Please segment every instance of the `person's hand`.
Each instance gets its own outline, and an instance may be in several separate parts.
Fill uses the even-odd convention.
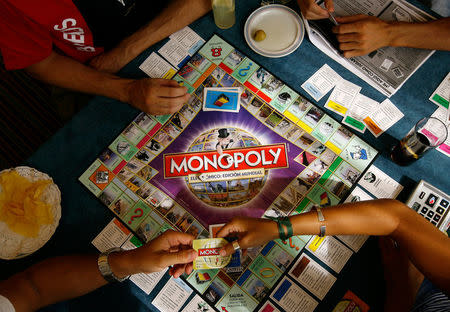
[[[168,230],[145,245],[130,252],[130,258],[133,259],[133,264],[139,272],[146,273],[158,272],[168,267],[173,265],[169,272],[173,277],[177,278],[185,272],[189,275],[192,271],[192,262],[197,256],[196,251],[192,249],[192,241],[194,240],[194,236],[184,233]]]
[[[223,226],[217,233],[217,237],[237,236],[239,245],[243,249],[262,245],[274,239],[278,238],[278,227],[276,222],[271,220],[265,219],[242,217],[234,217],[232,221]],[[231,242],[219,250],[221,256],[231,255],[235,252]]]
[[[343,56],[348,58],[356,56],[365,55],[379,48],[388,46],[390,41],[390,33],[389,29],[390,24],[372,16],[362,15],[353,15],[355,16],[339,17],[336,18],[340,25],[333,27],[333,32],[335,33],[340,44],[339,46],[341,51],[343,51]]]
[[[179,86],[177,82],[173,80],[161,79],[157,79],[145,78],[147,79],[134,80],[130,83],[127,92],[126,102],[146,113],[153,115],[163,115],[175,113],[186,103],[190,96],[187,92],[187,88],[183,86]]]
[[[324,9],[317,4],[315,0],[297,0],[298,4],[303,15],[306,19],[311,20],[320,19],[324,19],[329,17],[329,12],[333,12],[334,11],[334,7],[333,0],[325,0],[325,5],[326,9]]]

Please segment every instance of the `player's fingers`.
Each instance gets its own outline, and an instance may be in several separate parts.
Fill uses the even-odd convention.
[[[219,252],[220,256],[225,256],[232,255],[235,251],[233,246],[232,243],[228,243],[228,244],[221,248]]]
[[[356,33],[359,31],[358,24],[354,23],[351,23],[347,24],[341,24],[332,28],[332,32],[336,34],[341,34]]]
[[[238,233],[242,231],[241,227],[241,223],[239,219],[235,218],[233,218],[233,219],[222,227],[217,233],[217,237],[225,237],[232,233]]]
[[[155,78],[152,79],[153,83],[154,83],[161,86],[176,87],[180,87],[180,85],[177,81],[169,79]]]
[[[228,236],[231,232],[231,229],[233,226],[232,222],[230,222],[223,226],[217,233],[217,237],[224,237]]]
[[[358,56],[364,55],[368,53],[362,50],[356,49],[354,50],[344,51],[342,55],[347,58]]]
[[[340,43],[353,42],[358,42],[360,38],[360,37],[358,34],[354,33],[349,33],[347,34],[338,34],[336,35],[337,39]]]
[[[191,262],[197,257],[197,253],[195,250],[189,249],[191,250],[184,250],[176,252],[170,253],[164,253],[161,255],[164,266],[167,266],[181,264],[186,264]]]
[[[343,43],[339,44],[339,47],[341,51],[345,51],[356,50],[360,47],[360,44],[357,42],[346,42],[348,43]]]
[[[186,263],[185,270],[186,274],[188,274],[188,275],[192,273],[193,269],[193,263],[188,263],[187,265]]]
[[[195,238],[193,235],[187,233],[177,232],[172,230],[168,230],[162,235],[166,235],[169,243],[172,248],[174,247],[179,248],[180,245],[191,246],[192,242]]]
[[[180,97],[172,98],[167,98],[163,97],[158,99],[157,104],[158,107],[154,114],[160,115],[164,115],[174,113],[180,110],[183,105],[187,102],[190,96],[190,94],[186,94],[186,95]]]
[[[162,86],[158,88],[158,96],[160,97],[164,97],[173,98],[180,97],[186,95],[187,91],[187,88],[183,86],[179,86],[177,85],[175,86]]]
[[[336,20],[340,23],[342,24],[351,23],[365,19],[369,16],[361,14],[360,14],[356,15],[346,16],[339,17],[336,17]]]
[[[325,0],[325,7],[327,8],[328,12],[334,12],[334,4],[333,0]]]

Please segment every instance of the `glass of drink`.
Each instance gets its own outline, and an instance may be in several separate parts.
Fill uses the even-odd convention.
[[[214,19],[216,26],[222,29],[227,29],[233,26],[235,22],[235,0],[212,0],[211,2],[213,11]]]
[[[446,125],[439,119],[432,117],[425,117],[417,122],[415,126],[398,144],[394,146],[391,152],[391,159],[400,166],[405,166],[410,164],[421,157],[425,152],[438,146],[446,140],[448,133]]]

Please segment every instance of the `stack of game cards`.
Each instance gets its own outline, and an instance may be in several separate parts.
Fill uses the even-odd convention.
[[[234,112],[239,112],[240,106],[240,99],[241,89],[238,87],[218,88],[214,88],[205,88],[204,93],[203,110],[206,111]]]

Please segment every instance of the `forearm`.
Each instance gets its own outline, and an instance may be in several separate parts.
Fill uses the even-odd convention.
[[[22,272],[13,276],[7,280],[0,282],[0,293],[8,298],[13,304],[17,312],[24,311],[33,311],[45,306],[61,301],[80,296],[92,291],[106,284],[106,282],[99,272],[97,262],[97,255],[74,255],[70,256],[58,257],[49,259],[37,264]],[[121,277],[133,274],[133,266],[129,264],[128,254],[124,253],[118,253],[109,255],[109,260],[112,270],[117,276]]]
[[[129,102],[128,97],[128,88],[133,80],[120,78],[114,75],[98,71],[67,57],[52,52],[50,56],[44,60],[31,66],[26,69],[32,76],[47,83],[68,89],[90,94],[100,95],[119,100],[123,102]]]
[[[389,30],[389,46],[407,47],[427,49],[446,50],[450,50],[450,18],[443,18],[441,19],[424,23],[418,23],[396,22],[390,23]]]
[[[399,203],[392,200],[380,200],[378,201],[367,201],[348,204],[343,204],[322,209],[326,221],[322,224],[326,225],[326,235],[351,234],[380,235],[389,235],[394,232],[397,227],[399,222],[399,217],[389,208]],[[313,210],[309,212],[291,217],[291,221],[293,225],[294,234],[318,234],[321,223],[318,220],[317,212]]]
[[[150,46],[167,37],[178,30],[194,21],[211,10],[211,0],[180,0],[176,1],[171,1],[167,8],[145,26],[124,40],[116,47],[106,54],[116,59],[116,66],[115,70],[118,70],[132,60]]]
[[[415,266],[434,283],[443,290],[450,291],[450,266],[446,265],[442,266],[441,263],[450,263],[450,239],[413,210],[398,201],[386,199],[382,200],[368,201],[349,204],[344,204],[322,209],[326,221],[321,224],[318,220],[317,212],[313,211],[291,217],[295,235],[304,234],[318,234],[320,225],[326,225],[326,235],[335,235],[344,234],[355,235],[360,234],[367,235],[390,236],[407,252],[408,256]]]

